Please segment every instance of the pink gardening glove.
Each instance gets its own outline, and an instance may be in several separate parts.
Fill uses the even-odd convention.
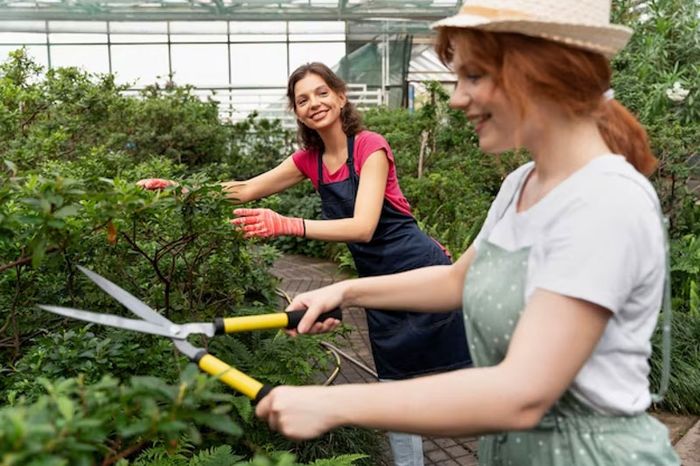
[[[237,217],[229,222],[235,225],[241,227],[244,233],[244,238],[258,237],[262,238],[275,237],[283,235],[298,236],[305,237],[305,225],[303,219],[282,216],[270,209],[249,209],[242,208],[232,211]]]
[[[164,179],[154,178],[150,178],[146,179],[139,180],[136,184],[141,187],[147,190],[161,190],[171,186],[176,186],[176,182]]]

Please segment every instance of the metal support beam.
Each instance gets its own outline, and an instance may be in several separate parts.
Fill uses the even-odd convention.
[[[64,0],[59,3],[51,0],[35,0],[31,3],[24,0],[0,0],[0,20],[72,20],[128,21],[187,20],[290,21],[336,21],[359,20],[381,17],[419,21],[433,21],[454,13],[458,7],[460,0],[436,3],[431,0],[424,1],[416,0],[330,0],[326,3],[310,2],[294,3],[275,0],[126,0]]]

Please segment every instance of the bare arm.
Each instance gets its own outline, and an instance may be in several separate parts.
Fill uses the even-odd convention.
[[[352,217],[334,220],[304,220],[300,218],[282,216],[268,209],[237,209],[233,211],[236,216],[231,222],[242,227],[245,237],[271,237],[283,235],[303,236],[310,239],[340,242],[366,242],[371,240],[380,218],[389,166],[385,151],[381,150],[371,154],[365,162],[362,171]],[[258,198],[278,191],[294,180],[291,168],[284,172],[286,162],[275,169],[246,182],[231,182],[225,185],[230,197],[242,202]],[[288,162],[293,165],[293,160]]]
[[[342,297],[344,305],[371,308],[393,310],[410,310],[426,312],[433,312],[450,311],[461,306],[462,292],[466,275],[475,255],[475,248],[471,245],[455,264],[449,265],[441,265],[425,267],[396,274],[347,281],[344,287]]]
[[[223,187],[227,197],[239,203],[243,203],[266,197],[285,190],[301,182],[305,177],[302,172],[298,169],[290,156],[276,167],[251,179],[244,181],[231,181],[221,183]]]
[[[462,290],[466,275],[475,255],[475,250],[472,245],[460,258],[457,262],[451,265],[425,267],[391,275],[348,280],[305,293],[296,296],[286,310],[307,310],[306,315],[297,328],[300,333],[311,333],[328,332],[340,323],[331,318],[324,322],[314,323],[321,313],[340,307],[357,306],[369,308],[391,310],[411,310],[427,312],[446,312],[461,307]]]
[[[469,369],[406,381],[366,385],[346,385],[331,387],[280,387],[272,391],[256,408],[257,415],[266,419],[271,427],[294,439],[312,438],[341,425],[355,425],[394,431],[413,432],[431,435],[469,435],[501,431],[528,429],[536,425],[544,414],[569,386],[596,346],[611,315],[608,310],[588,302],[537,289],[528,304],[517,326],[505,359],[495,367]]]
[[[302,181],[305,177],[297,167],[290,156],[276,167],[251,179],[243,181],[229,181],[220,183],[226,195],[226,197],[238,203],[242,203],[263,198],[276,193],[283,191],[296,184]],[[160,190],[170,186],[178,186],[177,182],[171,180],[158,178],[150,178],[140,180],[136,183],[141,187],[152,190]]]
[[[383,203],[389,168],[389,164],[386,153],[380,149],[369,156],[362,167],[357,196],[352,217],[338,220],[305,220],[307,238],[326,241],[345,242],[367,242],[371,240],[379,220]]]

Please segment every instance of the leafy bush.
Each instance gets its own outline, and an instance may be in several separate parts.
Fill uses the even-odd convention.
[[[295,139],[292,132],[283,128],[279,120],[272,121],[258,118],[256,113],[252,113],[244,120],[229,126],[229,152],[223,164],[214,167],[218,172],[219,179],[234,179],[243,180],[251,178],[278,165],[293,152]]]
[[[620,21],[633,25],[635,32],[629,44],[613,63],[615,70],[613,86],[619,99],[635,113],[648,130],[654,152],[661,161],[653,180],[671,224],[672,237],[691,232],[697,234],[700,221],[696,199],[689,191],[687,182],[691,172],[688,159],[696,153],[700,143],[700,99],[700,31],[699,7],[697,3],[683,0],[658,0],[644,3],[633,9],[634,1],[621,1],[615,11]],[[674,85],[686,89],[687,95],[682,97],[673,93]]]
[[[143,448],[153,439],[160,438],[175,447],[185,433],[197,442],[202,440],[202,428],[234,436],[241,436],[242,430],[228,414],[233,396],[211,392],[211,382],[192,365],[183,373],[179,385],[168,385],[154,377],[135,377],[127,384],[121,385],[114,379],[107,376],[96,384],[88,385],[81,378],[61,380],[52,383],[45,379],[38,379],[48,393],[32,404],[16,399],[11,406],[0,409],[0,453],[6,464],[57,464],[90,465],[99,460],[104,464],[111,464]]]
[[[186,441],[194,444],[186,461],[205,461],[198,449],[225,445],[244,459],[258,452],[267,454],[254,460],[254,464],[292,464],[292,456],[272,455],[272,445],[289,446],[252,417],[250,402],[217,383],[206,391],[219,406],[201,404],[160,424],[147,425],[147,419],[164,420],[171,391],[187,387],[177,382],[187,362],[164,339],[82,324],[37,310],[36,303],[63,305],[119,315],[125,310],[76,270],[82,264],[125,288],[176,322],[209,320],[214,317],[269,312],[276,301],[275,280],[266,272],[278,253],[271,247],[248,244],[229,224],[231,205],[216,182],[219,167],[233,171],[229,158],[233,147],[246,147],[242,140],[234,145],[230,138],[237,131],[218,121],[214,107],[191,96],[188,89],[152,88],[139,98],[125,97],[109,76],[95,77],[72,69],[54,70],[43,74],[19,52],[0,71],[0,160],[0,261],[0,389],[2,400],[14,406],[3,412],[26,431],[37,432],[32,441],[14,436],[0,451],[14,457],[14,464],[29,464],[29,457],[45,454],[45,464],[93,464],[96,457],[106,464],[136,460],[142,450],[162,446],[173,451]],[[198,342],[256,378],[275,384],[311,384],[328,369],[329,360],[314,338],[280,339],[277,332],[265,331]],[[244,437],[219,436],[205,412],[230,409],[229,418],[247,429]],[[83,404],[74,426],[51,424],[56,410],[94,394],[95,403]],[[135,187],[136,179],[155,175],[178,178],[182,186],[154,193]],[[332,458],[359,449],[350,442],[320,441],[308,442],[308,455],[322,451]],[[59,387],[67,402],[46,398],[44,387]],[[138,409],[126,406],[137,387]],[[352,464],[358,457],[337,457],[339,463]],[[89,432],[83,427],[92,423],[105,427]],[[61,433],[60,441],[49,439],[52,431]],[[116,392],[105,399],[105,387]],[[138,418],[129,408],[151,418]],[[119,418],[120,409],[131,416]],[[36,383],[42,376],[52,381]],[[148,378],[132,379],[134,373]]]
[[[82,377],[51,382],[41,377],[38,381],[46,392],[32,403],[13,398],[11,406],[0,408],[0,454],[4,464],[21,465],[35,464],[58,465],[90,465],[95,464],[183,466],[247,465],[297,466],[294,455],[282,453],[259,456],[248,462],[228,445],[197,450],[196,445],[220,442],[242,435],[240,418],[251,419],[252,411],[248,402],[240,403],[241,398],[213,391],[216,382],[200,373],[194,365],[188,365],[177,384],[170,385],[155,377],[132,377],[128,383],[120,384],[112,377],[105,377],[93,384],[86,384]],[[317,460],[312,465],[352,465],[364,455],[345,455],[328,460]],[[237,410],[237,417],[230,413],[232,408]],[[125,458],[138,456],[133,462]]]
[[[53,332],[38,337],[9,371],[5,372],[1,386],[6,393],[18,393],[31,401],[46,391],[44,386],[35,383],[39,379],[57,380],[63,378],[80,378],[86,384],[97,383],[106,373],[118,380],[126,380],[133,374],[152,374],[154,366],[160,368],[159,376],[170,383],[176,381],[179,374],[178,360],[168,339],[109,329],[100,329],[99,335],[93,332],[93,324],[59,332]]]
[[[131,463],[125,461],[117,463],[117,466],[246,466],[298,466],[293,455],[285,452],[280,452],[267,456],[257,456],[250,461],[242,461],[243,457],[234,454],[229,446],[224,445],[200,451],[194,455],[187,449],[185,444],[185,448],[175,451],[171,448],[157,447],[145,451],[135,462]],[[350,466],[366,456],[363,455],[342,455],[329,460],[323,459],[314,461],[310,466]]]
[[[0,66],[0,124],[0,159],[13,160],[21,168],[35,168],[37,164],[47,160],[74,160],[93,151],[125,152],[136,162],[156,155],[192,166],[221,161],[227,153],[228,128],[218,123],[218,110],[215,102],[202,102],[187,88],[169,86],[163,89],[153,86],[144,90],[138,99],[122,96],[127,87],[116,85],[112,75],[92,76],[75,68],[63,68],[49,69],[42,77],[40,68],[29,60],[22,50],[11,53],[11,59]]]
[[[669,388],[660,407],[671,412],[685,414],[700,414],[700,364],[700,347],[698,343],[700,339],[700,318],[696,315],[678,312],[674,315],[671,334],[672,338],[671,369]],[[658,328],[652,341],[653,345],[653,356],[651,360],[651,366],[652,370],[650,378],[652,390],[658,389],[660,382],[662,365],[661,361],[662,335],[661,328]]]
[[[692,316],[700,319],[700,282],[698,279],[700,276],[700,240],[698,236],[693,234],[689,234],[671,241],[671,248],[672,284],[674,309],[681,312],[686,311]]]

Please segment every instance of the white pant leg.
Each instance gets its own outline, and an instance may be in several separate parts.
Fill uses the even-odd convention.
[[[424,466],[422,438],[420,435],[394,432],[388,432],[388,437],[392,453],[395,466]],[[390,382],[392,380],[380,379],[380,382]]]
[[[424,462],[422,442],[422,437],[418,435],[392,432],[389,432],[388,435],[395,466],[424,466]]]

